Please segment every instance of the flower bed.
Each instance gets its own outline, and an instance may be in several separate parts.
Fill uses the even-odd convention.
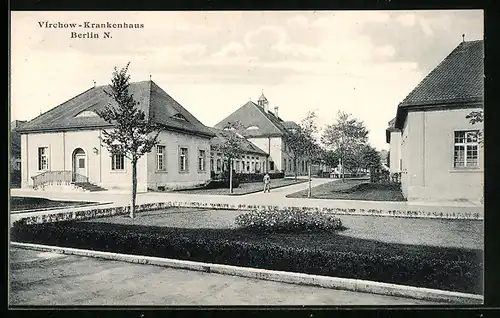
[[[286,208],[276,211],[256,210],[246,213],[237,216],[235,220],[236,224],[241,227],[250,230],[260,232],[291,233],[312,232],[332,232],[343,229],[342,223],[340,219],[335,217],[331,214],[320,211],[310,211],[297,208]]]
[[[55,223],[32,224],[17,222],[11,232],[13,241],[132,254],[242,266],[367,280],[471,293],[482,294],[482,250],[473,250],[392,244],[354,238],[328,233],[293,234],[271,233],[254,233],[240,229],[185,229],[151,226],[143,226],[93,222],[64,221]]]

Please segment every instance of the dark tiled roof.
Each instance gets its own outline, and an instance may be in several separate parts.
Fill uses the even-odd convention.
[[[109,91],[109,85],[93,87],[92,88],[39,116],[23,125],[19,131],[23,133],[49,130],[53,131],[64,130],[69,130],[87,128],[98,128],[109,127],[109,124],[98,116],[84,117],[74,117],[84,111],[100,110],[110,103],[115,103],[103,90]],[[167,129],[172,129],[212,137],[213,135],[211,131],[152,81],[132,82],[129,87],[129,92],[133,95],[135,100],[139,103],[137,107],[143,111],[148,118],[154,122],[162,125]],[[181,120],[173,117],[178,114],[187,120]]]
[[[286,132],[286,126],[290,127],[293,122],[285,122],[280,118],[276,116],[270,111],[266,113],[264,109],[251,101],[249,101],[227,117],[214,126],[217,128],[222,130],[228,122],[240,122],[243,127],[239,130],[240,134],[247,138],[267,136],[283,136]],[[259,127],[257,129],[245,129],[253,126]]]
[[[218,145],[226,143],[227,138],[226,136],[230,134],[235,134],[235,132],[227,130],[223,130],[215,128],[210,128],[210,130],[217,136],[211,139],[211,145],[215,146]],[[240,137],[239,140],[241,140],[240,146],[244,152],[258,154],[266,156],[268,155],[267,153],[255,145],[251,142],[247,140],[243,137]]]
[[[447,105],[461,103],[482,102],[484,97],[484,40],[462,42],[433,70],[418,84],[398,106],[398,114],[396,122],[396,127],[400,128],[404,121],[407,108],[422,106],[430,107],[435,106],[441,107]]]

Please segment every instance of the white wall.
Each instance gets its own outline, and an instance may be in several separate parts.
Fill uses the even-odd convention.
[[[90,182],[106,188],[115,189],[131,189],[132,178],[131,162],[125,158],[125,169],[122,171],[111,171],[111,155],[106,148],[101,146],[99,140],[100,130],[79,130],[81,131],[46,133],[37,133],[23,134],[21,137],[22,183],[22,187],[29,187],[33,185],[33,181],[31,177],[41,174],[43,171],[38,170],[38,147],[48,147],[49,153],[49,171],[72,171],[73,163],[73,153],[75,149],[79,148],[83,149],[86,155],[86,173]],[[145,191],[146,187],[146,174],[145,159],[141,159],[138,163],[137,175],[138,185],[138,191]]]
[[[467,109],[409,112],[403,132],[401,146],[404,176],[402,180],[402,190],[409,200],[433,200],[458,200],[463,199],[479,201],[483,193],[483,182],[484,174],[482,158],[485,150],[480,146],[479,156],[480,160],[479,168],[467,169],[453,167],[454,152],[454,131],[459,130],[466,130],[483,129],[483,124],[471,125],[466,117],[474,108]]]
[[[189,187],[206,183],[210,178],[210,139],[208,138],[169,131],[162,131],[159,136],[160,145],[166,146],[166,171],[157,171],[156,154],[156,148],[147,155],[147,187],[156,191],[159,187],[164,187],[168,189],[174,189]],[[184,147],[188,148],[188,171],[181,173],[179,165],[180,147]],[[205,170],[200,172],[198,162],[198,154],[199,150],[205,150]]]
[[[402,171],[401,170],[400,164],[401,154],[401,132],[397,131],[396,131],[390,133],[390,174],[398,172]]]

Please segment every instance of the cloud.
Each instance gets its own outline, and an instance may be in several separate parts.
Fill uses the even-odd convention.
[[[381,46],[374,49],[374,52],[377,57],[387,58],[391,58],[392,57],[395,55],[395,50],[393,46],[391,45],[383,45],[385,46]]]
[[[409,14],[405,14],[399,15],[396,19],[398,22],[405,26],[413,26],[417,22],[417,18],[415,14],[411,13]]]
[[[235,42],[229,42],[229,43],[225,45],[218,51],[212,54],[212,57],[220,58],[231,57],[239,57],[245,54],[245,47],[243,44]]]
[[[291,18],[287,19],[287,24],[293,26],[300,27],[304,28],[309,26],[309,22],[308,18],[302,15],[298,15]]]
[[[189,44],[174,48],[180,54],[185,57],[195,56],[198,57],[202,56],[206,52],[207,46],[199,43],[192,43],[194,44]]]
[[[384,23],[366,23],[360,30],[361,34],[367,36],[374,47],[380,49],[388,45],[394,47],[394,53],[385,57],[387,61],[401,61],[416,62],[421,73],[428,73],[458,45],[462,39],[461,34],[466,33],[466,40],[472,40],[483,39],[483,12],[479,10],[458,10],[450,11],[420,11],[416,13],[400,12],[391,14],[391,21]],[[410,23],[409,13],[415,15],[416,19],[414,24]],[[379,54],[376,58],[383,58]]]
[[[276,51],[288,56],[299,59],[312,58],[318,58],[320,55],[320,51],[318,48],[298,43],[285,43],[283,44],[278,44],[272,47],[272,50]]]
[[[281,27],[271,25],[267,25],[261,27],[254,31],[250,31],[245,35],[244,40],[247,48],[252,49],[259,47],[266,48],[270,49],[272,46],[277,45],[283,44],[286,40],[287,36],[286,31]]]

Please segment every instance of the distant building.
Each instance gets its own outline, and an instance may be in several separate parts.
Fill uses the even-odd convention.
[[[484,75],[484,40],[460,43],[434,70],[430,72],[398,106],[396,118],[389,122],[389,127],[386,131],[387,142],[390,143],[390,168],[393,173],[401,172],[401,182],[403,195],[410,200],[465,200],[478,201],[482,198],[484,173],[483,156],[484,152],[474,133],[483,128],[482,124],[471,125],[466,117],[472,110],[482,110],[484,101],[483,85]]]
[[[27,121],[15,120],[11,122],[11,135],[10,133],[11,147],[10,159],[11,167],[11,171],[21,171],[21,139],[20,135],[17,130],[21,126]]]
[[[263,93],[259,98],[256,105],[253,101],[249,101],[215,125],[215,128],[222,129],[229,123],[239,122],[242,126],[237,132],[260,149],[269,154],[262,170],[265,172],[283,172],[289,176],[294,175],[296,170],[300,174],[306,174],[308,170],[307,165],[307,161],[303,158],[298,158],[296,164],[294,161],[293,152],[287,143],[285,138],[286,130],[298,126],[295,122],[289,121],[285,121],[278,116],[278,107],[274,107],[274,112],[269,111],[269,102]]]
[[[228,170],[227,163],[225,165],[223,154],[217,151],[217,146],[226,142],[229,134],[235,135],[239,138],[242,151],[239,158],[233,159],[233,170],[237,173],[262,173],[266,164],[268,153],[259,148],[235,131],[218,129],[216,128],[210,128],[212,132],[217,136],[211,139],[210,168],[211,171],[217,173]]]
[[[101,130],[112,127],[95,113],[110,103],[115,103],[104,91],[109,86],[100,86],[91,88],[19,127],[18,131],[21,135],[21,182],[23,188],[44,187],[49,185],[62,188],[69,183],[83,188],[120,189],[131,189],[131,162],[124,155],[112,155],[100,142]],[[140,158],[137,167],[138,191],[143,191],[170,188],[181,188],[202,185],[210,180],[209,167],[207,163],[210,152],[210,141],[214,134],[183,107],[152,81],[130,83],[129,91],[139,103],[137,107],[143,111],[149,120],[159,125],[162,129],[159,136],[159,144],[149,153]]]

